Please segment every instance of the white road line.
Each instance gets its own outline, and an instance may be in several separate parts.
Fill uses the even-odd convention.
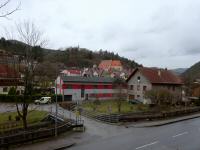
[[[188,134],[188,132],[185,132],[172,136],[173,138],[187,134]]]
[[[153,145],[158,143],[158,141],[156,141],[151,143],[135,148],[138,149],[145,148],[145,147]]]

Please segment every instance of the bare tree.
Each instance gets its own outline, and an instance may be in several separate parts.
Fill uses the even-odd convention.
[[[8,16],[12,14],[18,10],[19,10],[19,8],[21,4],[19,2],[18,6],[13,9],[7,10],[6,9],[9,4],[11,1],[12,0],[5,0],[4,2],[0,3],[0,18],[7,18]]]
[[[124,93],[124,88],[125,84],[124,80],[120,79],[121,78],[117,78],[115,79],[113,85],[114,83],[114,88],[117,90],[116,93],[117,91],[116,96],[116,101],[115,99],[117,106],[119,114],[121,111],[121,106],[123,101],[125,100],[126,96],[125,91]]]
[[[181,101],[181,97],[180,92],[176,92],[176,91],[173,92],[166,89],[158,89],[156,90],[150,90],[146,92],[145,93],[145,97],[151,99],[152,103],[159,105],[167,105],[165,104],[169,105],[167,104],[173,105],[177,105],[175,104]]]
[[[24,93],[23,100],[21,104],[21,109],[20,111],[17,103],[16,105],[18,114],[21,119],[22,117],[23,122],[23,126],[25,130],[27,127],[27,116],[28,112],[29,100],[33,98],[32,97],[34,86],[34,81],[35,71],[38,64],[38,60],[40,59],[41,55],[42,54],[38,53],[38,49],[37,48],[44,45],[45,41],[46,42],[43,37],[43,33],[32,23],[28,21],[24,21],[24,22],[17,24],[18,37],[25,45],[23,58],[24,70],[24,79],[23,77],[24,85]]]

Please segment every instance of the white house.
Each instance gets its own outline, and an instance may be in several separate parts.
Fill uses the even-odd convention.
[[[157,90],[160,89],[164,89],[181,94],[182,94],[182,87],[183,83],[181,79],[176,75],[170,71],[166,69],[153,68],[139,67],[141,68],[136,68],[132,73],[127,80],[128,88],[128,99],[136,99],[142,101],[140,102],[144,102],[145,100],[145,92],[150,90],[153,89]]]

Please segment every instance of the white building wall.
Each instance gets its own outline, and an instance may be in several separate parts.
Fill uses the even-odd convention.
[[[143,89],[144,86],[146,86],[146,91],[147,91],[152,89],[152,85],[138,70],[133,77],[132,75],[132,77],[128,82],[128,98],[129,100],[131,96],[132,98],[134,94],[135,99],[137,99],[143,102],[144,102],[144,98],[145,92]],[[130,89],[131,85],[133,85],[133,90]],[[140,81],[138,81],[138,77],[140,77]],[[139,90],[138,88],[139,86]]]
[[[8,94],[9,91],[10,89],[11,88],[14,86],[0,86],[0,94]],[[24,86],[17,86],[17,87],[16,91],[20,93],[18,94],[22,94],[24,90]],[[5,88],[7,88],[7,91],[5,92],[2,90]]]
[[[87,99],[86,98],[86,94],[88,94],[89,98],[88,96],[88,100],[92,100],[97,98],[95,97],[90,97],[90,94],[109,94],[107,93],[111,94],[109,93],[113,94],[118,93],[118,90],[116,89],[85,89],[84,96],[85,97],[81,97],[81,89],[64,89],[63,92],[64,95],[71,95],[72,97],[72,101],[83,100]],[[99,99],[101,100],[112,99],[115,97],[100,97]],[[124,93],[127,93],[126,89],[125,89],[121,91]]]

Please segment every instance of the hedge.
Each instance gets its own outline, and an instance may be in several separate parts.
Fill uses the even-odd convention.
[[[23,102],[23,100],[24,96],[22,95],[12,95],[0,94],[0,102],[10,102],[19,103]],[[25,99],[27,103],[32,103],[35,101],[33,100],[39,99],[40,99],[40,98],[45,96],[46,97],[50,97],[52,98],[52,102],[55,102],[56,97],[55,93],[54,95],[38,95],[26,96]],[[57,95],[57,99],[59,103],[60,102],[62,101],[62,95]]]

